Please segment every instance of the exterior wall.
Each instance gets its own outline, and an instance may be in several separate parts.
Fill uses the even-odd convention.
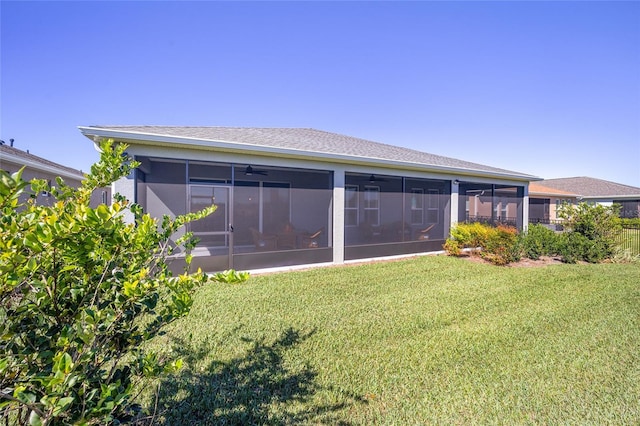
[[[640,199],[632,197],[606,198],[585,198],[585,201],[591,203],[595,203],[606,206],[619,205],[620,209],[619,215],[623,218],[633,218],[640,217]]]
[[[35,169],[28,167],[23,170],[22,179],[26,181],[30,181],[34,179],[43,179],[49,182],[51,187],[55,187],[57,174],[50,172]],[[42,193],[36,195],[36,202],[40,205],[52,205],[54,202],[54,198],[49,194]],[[21,169],[24,165],[2,161],[2,169],[10,173],[14,173]],[[81,183],[81,179],[74,179],[66,178],[64,180],[66,184],[72,187],[78,187]],[[20,201],[23,202],[27,200],[32,193],[30,190],[20,196]]]
[[[575,197],[561,197],[557,195],[543,195],[537,194],[535,195],[530,195],[530,207],[529,211],[530,217],[529,222],[536,223],[554,223],[561,220],[558,216],[558,210],[563,203],[569,203],[573,204],[577,201]],[[547,204],[545,208],[548,208],[546,215],[542,213],[543,202]]]
[[[563,203],[569,203],[574,204],[578,202],[586,202],[592,204],[599,204],[604,206],[621,205],[620,216],[628,218],[640,217],[640,199],[626,198],[617,199],[607,198],[586,198],[578,200],[577,197],[563,197],[551,194],[547,195],[536,194],[530,198],[533,200],[549,200],[549,211],[548,218],[541,217],[538,207],[533,205],[529,208],[532,214],[531,218],[531,222],[555,223],[562,220],[558,215],[558,210]]]
[[[620,216],[624,218],[636,218],[640,217],[640,199],[630,199],[626,200],[619,200],[614,203],[619,204],[621,208],[620,209]]]

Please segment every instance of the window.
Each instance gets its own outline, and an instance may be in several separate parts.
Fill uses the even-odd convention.
[[[497,220],[504,221],[509,220],[508,211],[509,199],[505,198],[500,198],[495,200],[494,207],[494,215]]]
[[[366,224],[374,226],[379,226],[380,222],[380,188],[377,186],[365,186],[364,191],[364,219]]]
[[[418,225],[423,224],[424,220],[424,189],[417,189],[413,188],[415,189],[411,189],[410,210],[411,208],[411,224]]]
[[[345,185],[345,226],[358,226],[358,210],[359,206],[358,191],[358,186],[352,185]]]
[[[432,223],[439,223],[439,202],[440,194],[439,190],[435,189],[429,189],[428,192],[427,218],[427,223],[431,224]]]

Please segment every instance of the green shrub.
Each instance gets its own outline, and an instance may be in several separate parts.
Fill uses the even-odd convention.
[[[462,254],[462,250],[463,246],[461,242],[452,238],[448,238],[445,242],[443,246],[443,249],[451,256],[458,256]]]
[[[529,227],[522,239],[522,243],[523,255],[528,258],[536,260],[543,256],[551,256],[557,253],[558,238],[556,233],[543,225],[539,224],[534,224]]]
[[[504,265],[519,260],[521,256],[520,239],[516,229],[512,227],[501,225],[495,227],[477,222],[472,223],[460,223],[451,229],[451,238],[446,240],[443,246],[444,250],[451,255],[460,255],[464,248],[472,253],[479,252],[481,257],[495,264]]]
[[[561,235],[558,245],[558,253],[566,263],[575,263],[579,261],[584,261],[592,263],[600,262],[606,258],[604,249],[602,243],[588,238],[580,233],[574,232],[568,232]]]
[[[640,228],[640,217],[638,218],[620,218],[619,220],[619,224],[624,227],[629,228]]]
[[[520,260],[521,256],[521,247],[519,235],[516,228],[504,225],[499,225],[496,227],[491,227],[487,226],[487,237],[480,255],[485,259],[497,265],[505,265]]]
[[[129,174],[135,163],[124,162],[124,147],[104,142],[101,157],[79,189],[70,188],[59,178],[55,190],[42,180],[34,180],[31,185],[33,192],[50,191],[57,201],[50,207],[37,205],[34,197],[22,205],[18,199],[28,184],[21,180],[21,171],[13,175],[0,171],[0,362],[0,416],[12,424],[109,424],[131,420],[139,411],[132,394],[135,385],[142,377],[155,377],[180,368],[180,359],[162,358],[152,352],[143,350],[141,344],[160,333],[163,326],[188,313],[192,303],[191,295],[194,289],[208,281],[209,277],[201,272],[172,277],[165,260],[172,251],[170,237],[183,225],[212,213],[215,207],[171,219],[166,216],[160,225],[139,207],[116,194],[112,205],[90,208],[89,201],[93,191]],[[188,252],[196,244],[191,234],[187,233],[175,243]],[[227,273],[225,279],[246,279],[246,276]],[[133,218],[133,224],[124,220],[125,212]]]
[[[491,227],[487,225],[477,222],[472,223],[460,223],[451,229],[451,236],[449,246],[453,247],[457,246],[458,250],[464,249],[468,249],[473,252],[480,249],[485,246],[488,239]],[[447,244],[445,241],[445,247]]]
[[[621,230],[620,220],[618,216],[619,206],[590,205],[586,203],[581,203],[576,206],[568,204],[562,205],[558,211],[558,216],[564,220],[565,233],[561,239],[558,251],[566,262],[586,261],[593,263],[608,259],[614,255],[617,244],[617,237]]]

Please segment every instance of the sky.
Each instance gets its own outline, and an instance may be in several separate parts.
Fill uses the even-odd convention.
[[[640,187],[640,2],[517,1],[345,2],[14,1],[1,0],[0,9],[0,139],[15,139],[15,147],[86,172],[99,156],[92,143],[79,132],[78,125],[162,125],[314,128],[548,178],[588,176]]]

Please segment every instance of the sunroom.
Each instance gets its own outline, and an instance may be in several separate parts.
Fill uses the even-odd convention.
[[[130,176],[114,183],[112,190],[136,202],[154,217],[175,216],[214,204],[218,209],[206,218],[190,224],[188,229],[201,240],[193,253],[193,266],[211,272],[227,269],[252,270],[318,264],[339,264],[351,261],[440,251],[452,225],[459,221],[478,221],[509,224],[522,228],[527,222],[527,185],[533,176],[337,134],[310,129],[138,126],[92,126],[79,129],[95,142],[107,138],[128,145],[127,152],[141,164]],[[182,267],[184,253],[177,253],[172,265],[177,271]]]

